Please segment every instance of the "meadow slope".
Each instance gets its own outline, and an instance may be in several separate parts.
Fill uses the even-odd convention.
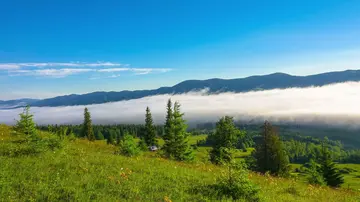
[[[90,142],[86,140],[77,139],[71,142],[66,142],[63,148],[53,151],[48,151],[36,156],[24,156],[10,157],[4,155],[0,156],[0,201],[88,201],[92,200],[99,201],[215,201],[201,192],[201,187],[216,183],[216,178],[225,168],[212,165],[205,162],[197,161],[189,163],[170,161],[159,157],[154,153],[145,153],[138,157],[130,158],[113,154],[117,147],[108,145],[103,141]],[[337,201],[360,201],[360,192],[344,189],[335,190],[330,188],[310,186],[299,180],[278,178],[250,173],[249,178],[261,187],[260,195],[263,201]],[[10,144],[11,138],[8,134],[0,132],[1,145]]]

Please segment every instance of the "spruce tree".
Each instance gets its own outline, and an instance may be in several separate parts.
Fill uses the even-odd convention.
[[[308,180],[309,184],[316,185],[325,185],[325,182],[321,172],[321,166],[318,164],[312,159],[310,159],[309,163],[306,164],[307,167],[306,172],[308,175]]]
[[[99,130],[95,133],[96,135],[96,139],[99,140],[104,140],[104,137],[101,131]]]
[[[170,156],[172,153],[172,143],[174,138],[173,131],[173,116],[172,103],[170,98],[167,103],[167,109],[166,120],[164,126],[164,133],[163,137],[164,141],[163,149],[165,156],[170,157]]]
[[[19,134],[25,135],[25,137],[29,140],[34,139],[36,136],[36,126],[34,121],[33,120],[33,116],[34,115],[30,114],[30,107],[29,105],[24,108],[23,113],[21,113],[19,114],[20,118],[21,119],[17,121],[17,123],[15,127],[15,132]]]
[[[90,113],[86,107],[84,110],[84,120],[83,124],[82,135],[83,137],[87,137],[89,139],[87,140],[93,141],[95,140],[95,136],[92,128],[92,124],[91,117]]]
[[[230,163],[232,159],[232,154],[235,147],[237,143],[240,132],[235,126],[234,122],[232,117],[226,116],[220,119],[216,124],[216,130],[214,135],[213,136],[213,141],[214,143],[211,151],[210,152],[210,161],[216,164],[223,164]]]
[[[156,137],[156,133],[155,128],[152,117],[149,107],[147,107],[146,110],[145,120],[145,124],[144,139],[147,146],[152,146],[157,145]]]
[[[188,137],[189,135],[186,130],[187,130],[187,125],[184,120],[183,117],[184,114],[180,112],[180,104],[177,102],[174,103],[173,114],[173,137],[174,137],[172,142],[173,152],[172,156],[177,160],[181,161],[186,160],[192,160],[194,156],[193,155],[192,149],[190,147],[188,143]]]
[[[322,142],[322,146],[321,155],[319,159],[319,164],[321,165],[320,170],[327,185],[331,187],[340,187],[340,185],[344,183],[344,180],[342,175],[336,167],[335,164],[332,159],[331,154],[328,148],[328,144],[326,140]]]
[[[282,143],[274,127],[270,123],[266,121],[263,126],[261,135],[262,139],[262,142],[256,146],[255,151],[251,154],[255,159],[257,171],[264,173],[268,172],[274,175],[287,175],[289,172],[289,160]]]
[[[184,114],[180,112],[180,104],[176,101],[172,109],[172,104],[170,98],[167,105],[167,113],[165,125],[164,129],[165,129],[164,139],[165,143],[163,147],[164,154],[169,158],[172,158],[180,161],[185,160],[189,160],[193,159],[193,154],[191,149],[188,143],[188,133],[186,132],[187,126],[183,117]]]

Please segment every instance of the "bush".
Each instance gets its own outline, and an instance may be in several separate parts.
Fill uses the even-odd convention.
[[[139,149],[143,151],[148,151],[149,149],[144,139],[143,138],[141,139],[140,140],[138,144]]]
[[[61,140],[56,136],[52,135],[47,135],[49,136],[33,139],[35,140],[29,141],[26,139],[17,139],[13,141],[3,142],[0,146],[0,156],[12,156],[10,157],[22,156],[37,155],[44,152],[51,150],[52,151],[59,149],[63,147],[63,141]]]
[[[119,145],[119,149],[118,153],[129,157],[138,155],[140,153],[140,149],[137,144],[133,136],[129,135],[130,134],[125,134],[120,141]]]
[[[214,190],[217,196],[218,200],[222,200],[224,198],[231,198],[236,201],[237,200],[241,200],[249,201],[253,202],[260,201],[259,194],[258,196],[259,190],[258,186],[252,183],[248,178],[248,173],[243,164],[235,164],[233,163],[228,166],[228,171],[224,173],[217,179],[217,183],[211,186]]]

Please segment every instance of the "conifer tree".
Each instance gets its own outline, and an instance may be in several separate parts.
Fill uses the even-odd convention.
[[[115,145],[115,141],[112,133],[110,133],[108,139],[107,140],[107,144]]]
[[[91,117],[90,113],[86,107],[84,110],[84,120],[83,124],[82,135],[83,137],[87,137],[89,139],[87,140],[93,141],[95,140],[95,136],[92,128],[92,124]]]
[[[172,109],[172,104],[170,98],[167,105],[167,113],[165,125],[165,130],[164,139],[165,143],[163,147],[164,153],[168,158],[173,158],[180,161],[185,160],[190,160],[194,157],[191,149],[188,143],[188,133],[186,132],[187,126],[183,117],[183,113],[180,112],[180,104],[177,102],[174,103],[174,107]]]
[[[325,182],[321,172],[321,166],[318,164],[312,159],[307,164],[306,174],[307,172],[308,176],[308,180],[309,184],[316,185],[325,185]]]
[[[152,117],[149,107],[147,107],[146,110],[145,120],[145,124],[144,139],[147,146],[150,146],[157,145],[156,137],[156,133],[155,128]]]
[[[99,140],[104,140],[104,137],[101,131],[99,129],[96,133],[96,139]]]
[[[189,135],[186,130],[187,130],[187,125],[184,120],[183,117],[184,114],[180,112],[180,104],[177,102],[174,103],[173,114],[173,133],[174,137],[172,142],[173,152],[172,156],[177,160],[181,161],[186,160],[192,160],[194,156],[193,155],[192,149],[190,147],[188,143],[188,137]]]
[[[228,116],[225,116],[220,119],[216,124],[216,130],[214,135],[213,136],[213,140],[214,142],[213,147],[210,153],[210,161],[216,164],[221,164],[230,163],[232,159],[232,154],[233,149],[235,149],[240,132],[235,126],[234,121],[233,123],[233,118]]]
[[[320,170],[327,185],[331,187],[340,187],[340,185],[344,183],[344,180],[342,175],[336,167],[334,162],[332,161],[331,154],[328,148],[327,138],[326,140],[322,142],[322,148],[321,155],[319,159],[319,164],[321,165]]]
[[[174,138],[173,131],[173,116],[172,103],[170,98],[167,103],[167,110],[166,119],[164,127],[164,133],[163,137],[164,141],[163,149],[165,156],[170,157],[170,156],[173,152],[172,151],[172,143]]]
[[[289,172],[289,160],[282,143],[274,127],[270,123],[266,121],[263,126],[261,135],[262,137],[262,142],[256,146],[256,148],[252,155],[255,159],[257,172],[258,171],[263,173],[268,172],[275,175],[287,175]]]
[[[30,114],[30,107],[29,105],[24,108],[23,112],[19,114],[20,118],[20,120],[18,120],[16,125],[15,128],[16,133],[23,134],[28,140],[33,139],[36,137],[36,126],[34,121],[33,120],[33,116],[34,115]]]

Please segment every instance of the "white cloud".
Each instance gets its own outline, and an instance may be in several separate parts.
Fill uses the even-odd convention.
[[[101,69],[97,70],[99,72],[115,72],[128,71],[131,69],[129,68],[109,68],[105,69]]]
[[[101,79],[112,78],[116,78],[122,76],[119,74],[113,74],[113,75],[105,77],[91,77],[88,79],[94,80]]]
[[[16,69],[26,67],[35,67],[39,68],[50,67],[106,67],[121,66],[123,65],[119,63],[103,62],[90,63],[76,62],[70,62],[66,63],[52,62],[47,62],[45,63],[4,63],[0,64],[0,69]]]
[[[20,66],[16,64],[0,64],[0,70],[9,70],[14,69],[18,69],[22,66]]]
[[[54,77],[59,78],[74,74],[89,72],[104,73],[124,72],[126,71],[131,72],[135,72],[136,75],[147,74],[154,72],[164,73],[169,71],[172,69],[160,68],[130,68],[128,64],[123,65],[119,63],[103,62],[91,63],[71,62],[69,63],[4,63],[0,64],[0,71],[2,70],[8,73],[9,76],[20,76],[24,75],[33,76],[43,76]],[[97,76],[89,79],[102,78]],[[103,78],[115,78],[110,76],[109,76]],[[113,68],[105,68],[107,67],[115,67]]]
[[[163,68],[156,68],[158,69],[152,68],[134,68],[130,69],[134,72],[135,72],[136,75],[143,75],[148,74],[154,72],[163,73],[171,71],[171,69]]]
[[[202,93],[191,93],[179,95],[160,95],[125,101],[87,106],[91,113],[94,123],[143,123],[146,105],[150,107],[156,123],[163,123],[165,116],[165,107],[167,99],[171,97],[173,101],[179,101],[188,123],[212,121],[216,121],[220,117],[226,115],[234,116],[238,120],[249,121],[251,120],[262,121],[266,119],[275,122],[286,122],[299,124],[304,123],[310,124],[317,123],[329,124],[334,126],[339,125],[343,126],[360,127],[360,90],[360,82],[347,82],[320,87],[279,89],[265,91],[241,93],[226,93],[214,95],[206,95]],[[32,108],[37,123],[42,124],[50,124],[81,123],[82,119],[84,106],[69,106],[67,107],[36,107]],[[21,109],[13,109],[11,110],[0,110],[0,123],[14,123],[14,119],[17,118]],[[51,116],[51,114],[57,114],[57,116]]]
[[[96,71],[93,69],[79,69],[69,68],[65,68],[63,69],[53,69],[27,70],[18,70],[10,71],[14,76],[25,75],[26,75],[45,76],[50,77],[60,78],[75,74],[77,74],[87,72]]]

